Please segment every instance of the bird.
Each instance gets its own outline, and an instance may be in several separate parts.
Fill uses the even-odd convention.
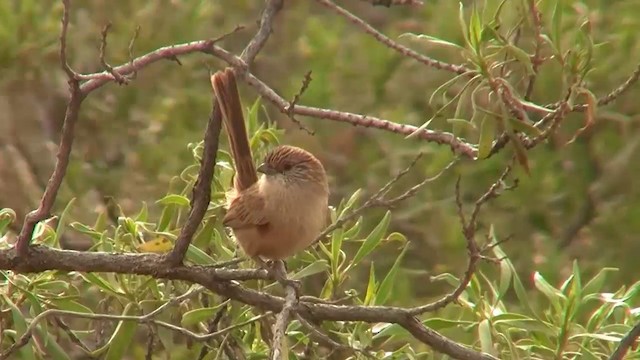
[[[288,145],[279,145],[269,150],[260,165],[256,167],[252,156],[238,92],[234,70],[229,68],[215,72],[211,77],[211,83],[222,114],[224,127],[228,135],[231,153],[235,167],[233,187],[227,194],[227,211],[222,220],[223,226],[230,228],[237,242],[244,253],[263,265],[263,260],[272,261],[284,260],[304,250],[314,243],[328,222],[328,212],[329,189],[327,175],[322,163],[310,152],[299,147]]]

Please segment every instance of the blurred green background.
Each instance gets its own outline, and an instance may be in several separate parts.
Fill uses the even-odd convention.
[[[587,276],[606,266],[621,268],[608,286],[631,284],[637,277],[637,257],[640,250],[640,186],[634,177],[640,172],[639,90],[636,86],[608,106],[599,109],[595,126],[570,145],[564,145],[584,123],[584,114],[571,114],[550,141],[529,152],[531,176],[518,169],[519,186],[483,208],[479,238],[493,225],[499,238],[512,237],[502,247],[526,280],[537,269],[554,285],[569,274],[575,258]],[[180,57],[180,62],[162,61],[142,70],[128,86],[109,84],[94,92],[82,105],[70,168],[57,202],[58,211],[74,196],[78,199],[69,220],[91,223],[106,206],[105,197],[113,197],[126,214],[135,214],[146,200],[152,214],[160,211],[151,204],[166,193],[170,179],[194,161],[187,145],[201,140],[212,100],[208,72],[226,66],[223,62],[201,53]],[[450,73],[426,67],[389,49],[342,18],[310,1],[288,1],[274,23],[274,31],[251,71],[288,100],[298,92],[305,73],[311,69],[313,80],[301,100],[301,104],[371,115],[406,124],[421,125],[435,113],[427,102],[435,89],[453,77]],[[42,1],[32,8],[19,1],[1,1],[0,6],[0,156],[0,207],[15,208],[19,219],[36,206],[54,163],[55,149],[66,104],[67,86],[57,58],[61,4],[57,1]],[[74,0],[68,39],[70,65],[80,73],[101,71],[98,54],[101,27],[109,21],[113,24],[108,40],[107,61],[114,65],[128,62],[128,45],[136,25],[142,27],[133,52],[137,56],[166,45],[216,37],[242,24],[247,27],[220,42],[225,49],[238,54],[254,33],[263,1]],[[465,245],[455,207],[453,186],[460,174],[464,201],[469,207],[499,175],[511,155],[506,151],[485,161],[464,161],[393,210],[390,230],[404,233],[411,243],[394,291],[394,303],[416,304],[443,293],[448,287],[440,282],[430,283],[430,277],[446,271],[460,275],[467,261]],[[360,188],[371,194],[411,162],[417,152],[426,152],[415,168],[399,185],[398,192],[441,170],[452,158],[450,148],[375,129],[359,128],[326,120],[298,117],[316,135],[310,136],[267,103],[261,118],[270,119],[285,131],[280,141],[303,146],[319,156],[330,174],[333,205]],[[580,25],[588,18],[596,47],[593,56],[594,67],[585,86],[601,97],[625,81],[640,62],[640,2],[629,0],[566,1],[562,7],[563,17],[560,26],[562,42],[571,44]],[[391,38],[433,58],[457,64],[464,60],[457,51],[402,37],[407,32],[426,34],[461,44],[463,40],[458,21],[458,1],[428,0],[420,7],[378,7],[356,0],[340,3]],[[543,105],[563,98],[558,67],[543,65],[532,95],[532,101]],[[526,1],[506,1],[503,12],[504,26],[514,25],[526,15]],[[383,269],[393,264],[399,243],[389,242],[370,259]],[[556,1],[540,1],[544,24],[549,24]],[[384,213],[384,208],[367,212],[365,228],[372,229]],[[241,95],[247,108],[257,99],[254,90],[241,83]],[[82,247],[83,236],[68,230],[64,239],[69,247]],[[531,53],[533,46],[530,28],[524,27],[520,46]],[[429,128],[451,132],[453,125],[437,118]],[[354,287],[365,286],[367,272],[350,279]],[[500,2],[491,0],[477,3],[494,10]],[[467,132],[468,141],[476,143],[477,133]],[[482,265],[490,272],[493,265]]]

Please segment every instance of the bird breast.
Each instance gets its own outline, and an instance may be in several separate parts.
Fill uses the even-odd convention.
[[[265,200],[265,211],[269,216],[270,228],[277,231],[269,235],[279,238],[283,242],[290,242],[296,249],[291,250],[297,251],[310,245],[324,228],[326,224],[326,214],[328,203],[328,192],[325,187],[306,182],[286,182],[281,176],[271,177],[263,176],[259,181],[259,189]]]

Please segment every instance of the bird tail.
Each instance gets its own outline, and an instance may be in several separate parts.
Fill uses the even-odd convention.
[[[223,122],[228,135],[232,156],[234,160],[236,169],[235,184],[236,190],[241,191],[250,187],[258,181],[257,174],[253,160],[250,147],[234,72],[232,68],[227,68],[223,71],[219,71],[211,76],[211,83],[216,97],[223,114]]]

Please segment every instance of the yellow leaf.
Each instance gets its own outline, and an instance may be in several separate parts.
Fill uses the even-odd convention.
[[[572,139],[568,141],[565,145],[568,145],[576,141],[578,137],[595,124],[595,120],[597,108],[597,99],[593,93],[586,89],[580,89],[580,93],[586,97],[585,123],[583,127],[577,130]]]
[[[147,241],[137,246],[137,250],[141,252],[164,253],[170,251],[173,247],[173,243],[168,239],[163,237],[159,237],[154,239]]]

